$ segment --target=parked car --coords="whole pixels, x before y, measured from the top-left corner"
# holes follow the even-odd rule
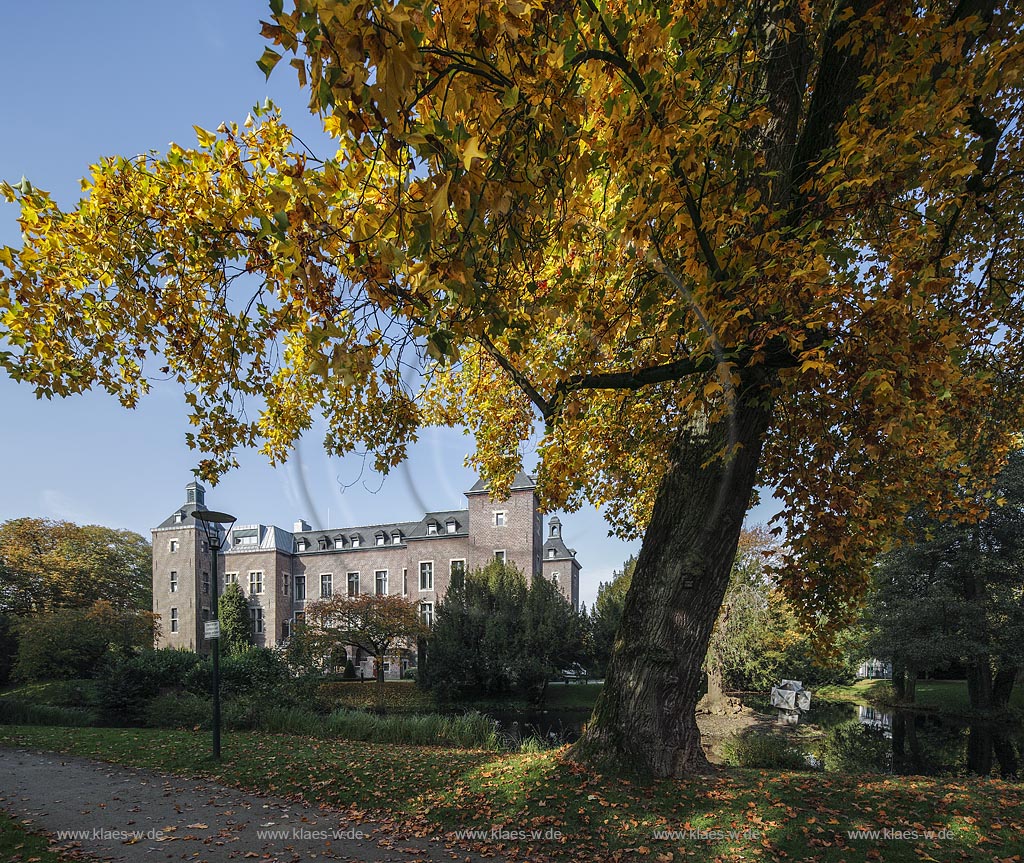
[[[578,663],[573,663],[570,667],[560,670],[560,675],[563,682],[567,684],[574,681],[581,682],[586,682],[588,675],[588,671]]]

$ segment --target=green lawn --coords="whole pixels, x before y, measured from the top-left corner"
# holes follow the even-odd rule
[[[923,680],[917,682],[915,705],[923,709],[935,710],[955,714],[970,713],[970,707],[966,681],[954,680]],[[816,697],[828,700],[878,704],[883,705],[892,703],[895,699],[889,680],[861,680],[850,686],[835,686],[823,687],[815,692]],[[1011,697],[1010,706],[1024,711],[1024,687],[1016,686]]]
[[[0,727],[0,743],[62,751],[186,775],[203,775],[228,784],[306,800],[395,820],[402,831],[485,829],[558,831],[561,835],[538,841],[535,849],[559,860],[610,861],[708,859],[812,859],[829,863],[875,860],[916,861],[996,860],[1024,854],[1024,786],[999,780],[912,778],[743,770],[722,771],[714,776],[649,784],[593,773],[564,760],[564,752],[514,754],[311,739],[255,733],[227,734],[221,764],[208,761],[208,736],[185,732],[88,728]],[[847,829],[950,830],[953,837],[940,840],[849,840]],[[656,830],[749,830],[761,831],[760,838],[655,838]],[[487,848],[502,860],[529,853],[520,843],[507,848],[488,842]]]
[[[30,832],[18,821],[0,811],[0,859],[6,863],[66,863],[70,859],[49,850],[49,841],[47,837]]]

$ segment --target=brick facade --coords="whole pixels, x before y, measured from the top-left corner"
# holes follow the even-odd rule
[[[306,603],[323,598],[328,587],[333,595],[346,594],[357,584],[360,594],[377,592],[379,573],[383,589],[421,603],[425,614],[434,610],[450,586],[453,570],[469,571],[486,565],[499,554],[530,577],[558,575],[558,584],[567,600],[578,608],[580,567],[574,553],[561,544],[559,520],[551,519],[551,536],[544,542],[543,523],[532,479],[521,473],[506,501],[494,501],[480,482],[467,493],[468,509],[425,513],[418,521],[335,529],[314,530],[299,521],[292,532],[271,525],[235,524],[215,567],[221,578],[220,593],[227,581],[236,579],[262,632],[255,632],[255,644],[272,647],[286,639],[295,620],[301,619]],[[205,490],[194,482],[186,488],[186,504],[153,531],[153,611],[160,615],[161,634],[157,645],[204,651],[208,646],[202,637],[203,619],[212,616],[210,587],[203,573],[212,578],[212,560],[202,528],[191,515],[194,510],[205,508]],[[176,632],[171,629],[172,608],[177,618]],[[176,590],[171,591],[171,573],[175,573]]]

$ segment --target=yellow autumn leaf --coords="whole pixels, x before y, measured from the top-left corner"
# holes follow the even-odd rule
[[[474,158],[486,159],[488,154],[479,148],[479,136],[473,135],[467,142],[462,153],[462,159],[465,170],[470,171],[472,168],[472,162]]]

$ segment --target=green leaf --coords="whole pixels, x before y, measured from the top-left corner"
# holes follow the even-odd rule
[[[257,61],[257,65],[264,73],[268,80],[272,71],[281,58],[281,55],[269,48],[266,48],[261,58]]]

